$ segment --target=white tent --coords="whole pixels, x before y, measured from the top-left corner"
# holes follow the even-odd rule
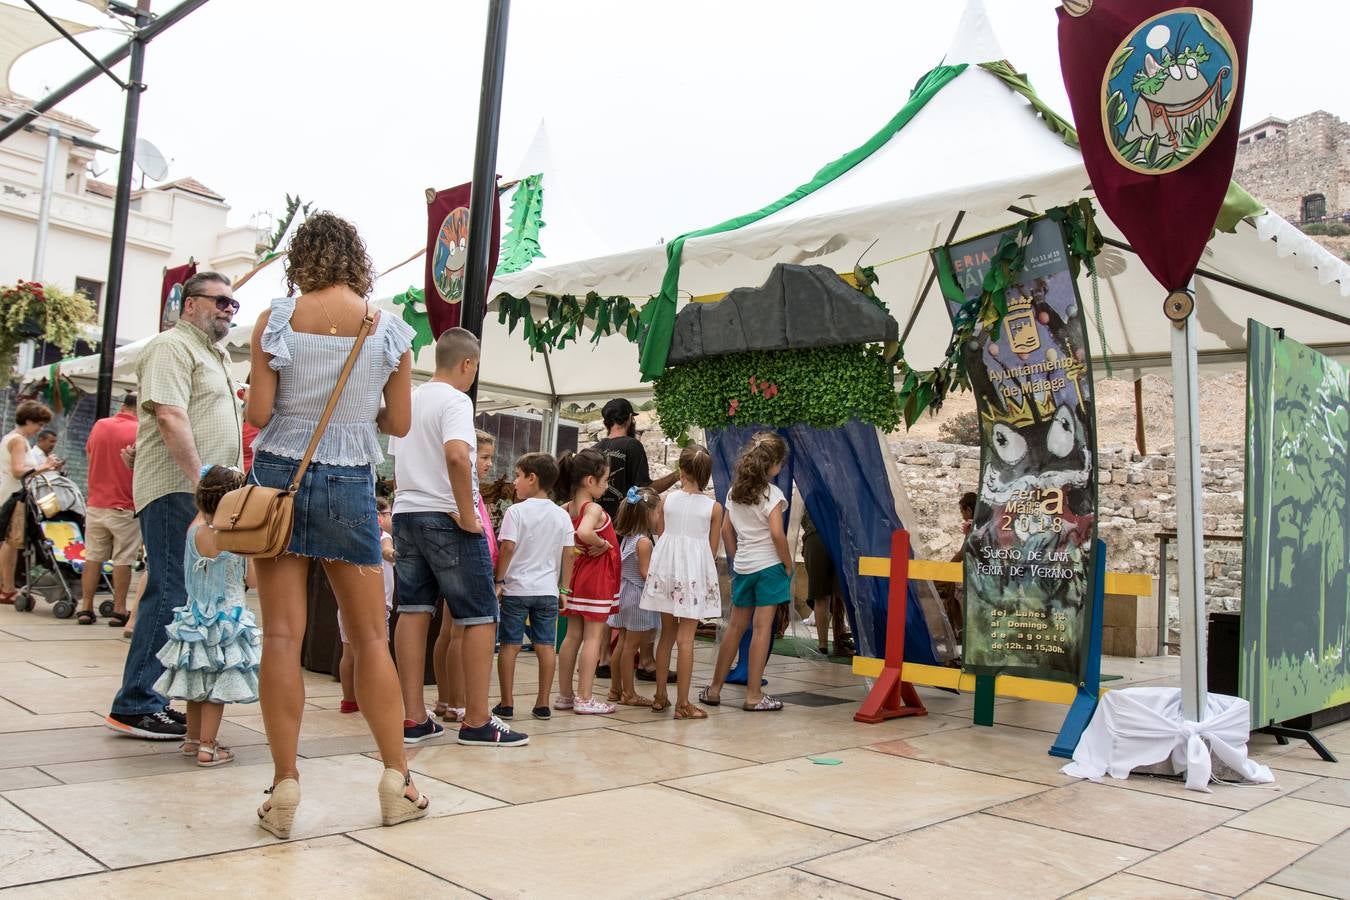
[[[980,8],[973,3],[945,63],[970,63],[964,72],[939,91],[905,127],[864,162],[810,196],[749,227],[686,242],[680,281],[681,301],[762,283],[775,263],[821,264],[848,273],[858,261],[877,267],[877,292],[910,336],[904,347],[906,360],[920,370],[937,364],[952,332],[943,304],[934,296],[916,310],[930,273],[929,248],[1017,223],[1024,211],[1039,212],[1093,195],[1080,153],[1050,128],[1031,103],[977,63],[1000,55]],[[1196,299],[1201,365],[1243,365],[1247,317],[1285,328],[1288,336],[1338,357],[1350,356],[1350,268],[1273,213],[1240,222],[1235,234],[1216,233],[1201,260]],[[500,336],[498,327],[485,329],[485,363],[503,373],[503,380],[533,394],[549,391],[565,400],[647,394],[637,371],[637,348],[621,337],[604,338],[595,352],[584,342],[551,354],[549,370],[530,357],[521,335]],[[1170,366],[1171,327],[1160,311],[1165,292],[1131,251],[1108,245],[1099,258],[1102,320],[1108,358],[1118,375]],[[593,259],[534,267],[493,280],[489,296],[599,293],[644,299],[658,292],[666,267],[665,247],[653,246]],[[1097,344],[1091,287],[1086,271],[1079,285]],[[1123,243],[1122,235],[1098,208],[1097,223],[1107,238]],[[747,211],[728,208],[710,214],[709,222]],[[1271,295],[1294,300],[1302,309],[1272,300]]]

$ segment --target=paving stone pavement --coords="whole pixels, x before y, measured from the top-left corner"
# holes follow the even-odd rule
[[[306,674],[308,700],[301,741],[304,795],[292,841],[282,843],[256,828],[254,812],[271,772],[258,706],[228,707],[222,738],[239,752],[235,765],[202,771],[176,754],[176,744],[132,741],[101,727],[128,644],[116,630],[55,620],[47,607],[24,615],[0,608],[0,893],[36,897],[160,897],[222,893],[234,896],[741,897],[1350,897],[1350,763],[1325,764],[1303,747],[1255,735],[1250,750],[1277,773],[1274,786],[1215,786],[1212,793],[1187,792],[1174,780],[1141,777],[1095,784],[1068,779],[1047,752],[1061,713],[1055,706],[1000,701],[994,728],[971,726],[972,698],[920,688],[931,714],[868,727],[851,720],[866,685],[839,664],[775,657],[768,668],[769,692],[817,694],[849,701],[764,714],[741,711],[734,688],[706,721],[686,721],[627,707],[611,718],[558,714],[548,723],[515,722],[532,735],[529,747],[507,751],[462,747],[444,738],[413,749],[410,761],[420,786],[434,797],[431,818],[390,829],[379,827],[375,787],[381,768],[361,718],[336,711],[337,685],[325,676]],[[1106,660],[1116,684],[1172,682],[1179,667],[1175,659]],[[537,676],[532,655],[520,655],[517,696],[532,695]],[[1350,722],[1323,732],[1349,758]],[[707,682],[713,649],[697,649],[696,682]]]

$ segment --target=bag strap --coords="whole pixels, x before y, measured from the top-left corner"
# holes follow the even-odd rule
[[[353,345],[326,406],[319,420],[314,434],[287,490],[291,494],[296,492],[326,429],[332,414],[341,396],[362,347],[374,323],[371,313],[367,311]]]

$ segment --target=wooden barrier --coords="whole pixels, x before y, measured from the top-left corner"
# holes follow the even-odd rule
[[[956,668],[903,662],[907,588],[910,579],[962,583],[964,573],[962,563],[908,559],[909,537],[904,529],[894,532],[890,558],[868,557],[859,558],[859,575],[889,578],[886,659],[854,656],[853,672],[877,680],[854,719],[871,725],[898,716],[927,714],[914,684],[975,692],[974,724],[992,726],[994,701],[997,696],[1069,705],[1062,729],[1049,752],[1056,756],[1070,758],[1094,711],[1101,688],[1102,623],[1105,593],[1146,596],[1152,593],[1152,579],[1147,575],[1105,572],[1105,543],[1097,541],[1092,623],[1084,679],[1077,684],[1007,675],[983,676],[965,673]]]

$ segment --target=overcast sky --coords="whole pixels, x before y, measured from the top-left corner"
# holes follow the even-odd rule
[[[900,107],[917,78],[942,59],[960,17],[963,3],[753,0],[682,0],[678,3],[518,0],[512,6],[498,171],[516,177],[542,120],[550,142],[542,245],[551,262],[631,248],[749,211],[791,190],[824,163],[865,140]],[[283,193],[295,193],[355,220],[366,236],[377,268],[389,267],[421,246],[425,229],[424,191],[470,180],[487,0],[397,0],[349,5],[317,0],[213,0],[149,45],[140,131],[172,160],[170,178],[193,176],[229,199],[232,225],[261,210],[281,211]],[[1243,123],[1273,114],[1288,118],[1320,108],[1350,116],[1344,50],[1350,7],[1345,0],[1256,0]],[[1055,108],[1069,115],[1056,50],[1056,0],[986,0],[1003,53]],[[85,66],[74,49],[59,43],[30,53],[10,73],[13,90],[37,98]],[[117,87],[103,77],[61,105],[63,110],[100,126],[103,143],[118,145],[123,101]],[[51,13],[94,24],[107,20],[75,0],[39,0]],[[87,45],[104,52],[121,41],[114,33],[86,34]],[[116,180],[115,158],[101,157],[105,180]]]

